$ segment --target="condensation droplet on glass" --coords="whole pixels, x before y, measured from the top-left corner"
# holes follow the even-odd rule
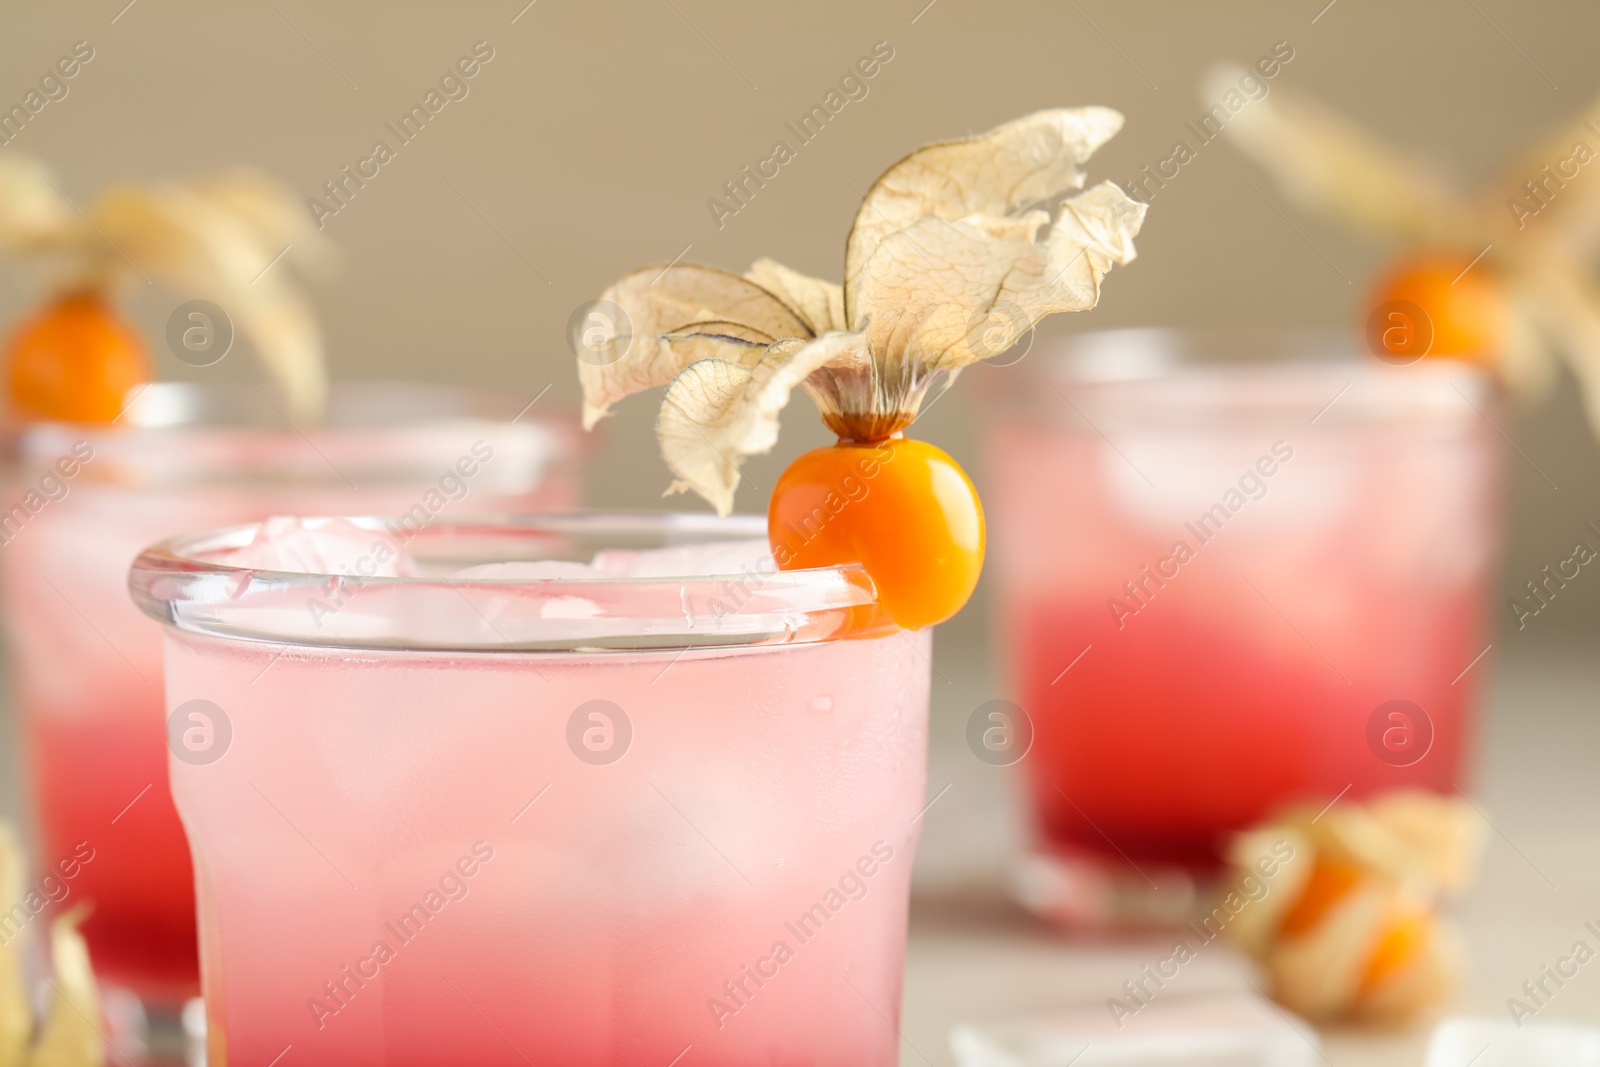
[[[833,699],[829,696],[824,695],[813,697],[811,701],[811,708],[818,712],[831,712],[833,709]]]

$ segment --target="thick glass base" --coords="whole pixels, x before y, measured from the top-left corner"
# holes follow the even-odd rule
[[[1011,886],[1014,897],[1031,912],[1057,926],[1075,929],[1143,928],[1176,928],[1190,919],[1205,885],[1187,868],[1172,866],[1134,868],[1129,862],[1086,853],[1035,849],[1021,858],[1012,871]]]

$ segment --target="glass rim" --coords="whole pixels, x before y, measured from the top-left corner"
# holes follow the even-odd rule
[[[0,455],[5,463],[21,468],[54,462],[86,447],[96,462],[85,467],[87,481],[172,486],[249,482],[344,485],[401,480],[414,473],[428,473],[460,453],[464,435],[475,432],[508,460],[493,470],[495,480],[522,481],[581,456],[590,445],[575,416],[541,409],[503,391],[408,380],[353,380],[330,383],[327,419],[317,425],[297,425],[284,413],[283,404],[249,383],[154,382],[130,391],[123,413],[110,425],[39,421],[0,430]]]
[[[1425,420],[1477,419],[1497,398],[1491,378],[1478,367],[1458,360],[1422,360],[1401,366],[1368,355],[1358,334],[1345,330],[1285,327],[1137,327],[1074,333],[1039,342],[1019,374],[1005,382],[986,375],[986,393],[999,410],[1024,417],[1062,415],[1057,399],[1097,405],[1108,417],[1130,424],[1181,425],[1187,420],[1221,420],[1307,411],[1321,434],[1360,426],[1412,424]]]
[[[1277,325],[1155,325],[1091,329],[1061,334],[1042,340],[1039,345],[1048,360],[1084,380],[1124,380],[1158,376],[1168,371],[1214,367],[1235,368],[1262,364],[1306,367],[1332,363],[1401,368],[1417,365],[1467,367],[1466,363],[1418,357],[1402,362],[1371,355],[1360,332],[1336,327]],[[1138,349],[1138,357],[1130,360],[1126,352]],[[1113,355],[1109,350],[1114,344],[1120,349]]]
[[[144,613],[177,631],[272,644],[373,651],[494,652],[517,654],[656,652],[816,643],[899,632],[878,603],[877,588],[860,564],[792,570],[773,568],[665,577],[596,575],[539,577],[454,576],[446,573],[364,577],[342,572],[277,570],[209,559],[249,544],[265,524],[258,522],[180,535],[149,546],[133,561],[128,578],[129,595]],[[765,517],[662,512],[591,512],[570,514],[508,515],[429,522],[404,542],[440,554],[452,563],[556,558],[546,555],[508,557],[502,550],[477,559],[462,553],[566,543],[648,542],[658,548],[766,538]],[[366,516],[302,518],[301,524],[347,523],[382,538],[399,519]]]
[[[104,425],[39,421],[31,427],[60,426],[91,432],[185,428],[234,429],[281,429],[288,425],[284,401],[251,382],[167,381],[152,381],[128,390],[118,430]],[[328,382],[329,411],[336,415],[342,401],[384,398],[425,410],[428,417],[458,417],[498,421],[533,407],[503,390],[418,379],[354,378]],[[397,423],[415,417],[403,412]]]

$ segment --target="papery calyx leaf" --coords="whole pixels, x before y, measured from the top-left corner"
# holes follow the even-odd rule
[[[745,276],[775,294],[805,322],[815,336],[845,328],[843,290],[840,285],[813,278],[792,270],[770,259],[765,258],[755,262]]]
[[[54,977],[51,983],[52,993],[44,1024],[28,1062],[29,1067],[102,1067],[105,1062],[105,1040],[93,1021],[100,1018],[98,989],[91,968],[87,945],[77,928],[87,913],[87,906],[79,904],[52,922],[50,940]]]
[[[739,478],[739,468],[746,456],[768,451],[777,440],[779,414],[795,388],[817,369],[840,358],[844,350],[864,344],[860,335],[836,332],[812,341],[786,340],[767,347],[756,360],[745,365],[715,358],[702,359],[685,369],[667,390],[657,426],[663,454],[676,479],[668,492],[692,490],[713,504],[720,514],[728,514]]]
[[[1043,110],[974,137],[931,144],[911,153],[883,173],[866,193],[847,240],[845,263],[846,309],[852,328],[861,316],[855,296],[862,272],[883,239],[926,218],[953,220],[976,216],[1004,219],[1083,185],[1082,164],[1123,126],[1121,114],[1107,107]]]
[[[18,1067],[24,1062],[33,1026],[31,1001],[27,993],[24,965],[25,930],[20,929],[0,942],[0,1067]],[[0,823],[0,900],[7,906],[23,899],[25,878],[21,846],[9,823]]]
[[[617,401],[643,390],[667,386],[684,369],[706,355],[696,348],[676,345],[667,339],[672,335],[703,332],[771,341],[815,336],[803,318],[771,292],[755,282],[720,269],[691,263],[634,271],[607,288],[594,308],[596,333],[583,333],[591,327],[581,322],[572,343],[579,355],[578,368],[584,395],[584,425],[591,428]],[[726,324],[726,328],[696,330],[698,324]]]
[[[1251,102],[1230,118],[1226,138],[1274,175],[1281,186],[1304,208],[1353,223],[1382,236],[1402,236],[1425,243],[1472,244],[1477,223],[1462,197],[1426,162],[1384,142],[1315,101],[1279,85],[1268,98]],[[1238,85],[1242,70],[1220,65],[1207,76],[1204,91],[1212,101]]]
[[[776,439],[779,413],[796,386],[804,388],[840,439],[876,442],[897,433],[915,418],[929,389],[971,363],[1000,354],[1047,314],[1093,308],[1103,276],[1113,265],[1130,262],[1146,209],[1109,182],[1065,199],[1083,185],[1082,163],[1122,125],[1121,115],[1104,107],[1039,112],[980,135],[930,146],[903,158],[880,177],[864,198],[847,241],[843,286],[812,278],[763,258],[743,277],[695,263],[636,271],[611,286],[594,307],[603,328],[574,342],[585,399],[585,424],[591,426],[620,398],[648,389],[665,389],[658,431],[663,453],[676,478],[671,491],[692,489],[726,512],[745,456],[768,450]]]
[[[261,198],[258,187],[230,189],[219,179],[199,188],[180,183],[110,189],[94,206],[95,223],[115,249],[145,275],[179,291],[213,300],[241,327],[280,386],[295,422],[319,420],[326,396],[326,375],[321,334],[311,305],[293,281],[287,264],[273,260],[292,254],[293,242],[275,243],[287,235],[296,236],[314,260],[327,255],[313,229],[298,233],[288,229]]]
[[[0,246],[14,252],[28,253],[63,244],[69,238],[80,242],[87,227],[54,185],[49,171],[42,162],[32,157],[8,154],[0,158]]]

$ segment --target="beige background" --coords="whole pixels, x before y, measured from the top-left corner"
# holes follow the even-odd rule
[[[564,337],[569,314],[625,269],[679,256],[740,269],[764,253],[806,272],[837,277],[858,191],[909,148],[1050,105],[1102,103],[1124,111],[1128,126],[1093,163],[1092,176],[1125,179],[1166,154],[1200,110],[1200,72],[1219,58],[1249,62],[1286,40],[1296,53],[1279,80],[1318,94],[1392,138],[1438,157],[1472,185],[1495,173],[1495,163],[1590,102],[1600,81],[1592,51],[1600,15],[1591,5],[1455,0],[1385,4],[1358,0],[1281,3],[978,3],[973,0],[740,4],[716,0],[639,0],[631,3],[311,4],[296,0],[209,4],[177,0],[0,8],[0,103],[19,99],[60,53],[85,38],[97,56],[4,152],[35,152],[57,168],[64,189],[81,202],[112,180],[139,180],[248,162],[271,170],[308,198],[362,155],[475,41],[488,41],[496,57],[326,228],[343,253],[343,277],[318,291],[337,377],[403,376],[489,385],[571,407],[578,393]],[[1112,275],[1100,310],[1050,322],[1047,332],[1146,324],[1351,324],[1383,252],[1290,212],[1301,235],[1245,182],[1262,177],[1229,146],[1210,145],[1154,200],[1136,264]],[[1598,519],[1596,449],[1569,393],[1507,429],[1561,490],[1555,491],[1525,462],[1514,463],[1508,581],[1515,587],[1570,548],[1586,519]],[[716,227],[705,202],[778,139],[881,39],[895,58],[745,209]],[[590,484],[594,504],[652,507],[667,479],[649,444],[652,404],[640,398],[609,423]],[[923,431],[980,474],[968,388],[939,404]],[[824,438],[800,404],[774,457],[752,464],[742,506],[755,510],[786,459]],[[1573,587],[1539,623],[1544,632],[1600,620],[1600,581]],[[150,289],[130,295],[129,308],[156,338],[180,295]],[[258,374],[243,351],[200,373],[162,352],[166,376]],[[35,297],[27,277],[0,288],[0,320],[9,320]],[[976,637],[975,620],[962,620],[948,639]]]
[[[717,0],[424,4],[98,0],[94,4],[0,5],[0,104],[17,100],[73,41],[89,39],[97,57],[5,152],[36,152],[57,168],[65,191],[82,202],[104,185],[248,162],[272,170],[307,198],[370,147],[477,40],[490,42],[495,59],[326,229],[344,255],[343,277],[318,291],[337,378],[389,376],[480,383],[570,410],[578,397],[564,330],[572,310],[629,267],[685,257],[739,269],[763,253],[810,273],[836,277],[858,193],[891,161],[922,142],[978,130],[1040,107],[1101,102],[1124,111],[1128,127],[1091,166],[1092,177],[1126,178],[1165,154],[1201,109],[1196,83],[1215,59],[1251,61],[1287,40],[1296,54],[1278,80],[1314,92],[1390,137],[1442,159],[1469,185],[1488,179],[1499,160],[1590,103],[1600,85],[1594,5],[1477,0],[1130,3],[1090,0],[1008,4],[974,0],[752,4]],[[1580,919],[1600,917],[1593,778],[1596,677],[1588,649],[1600,617],[1600,578],[1576,582],[1528,632],[1499,634],[1490,662],[1496,681],[1476,783],[1497,824],[1487,881],[1465,910],[1473,955],[1467,1003],[1489,1012],[1563,950]],[[990,668],[983,595],[938,637],[937,662],[954,683],[936,686],[931,786],[955,785],[927,819],[908,995],[906,1063],[945,1062],[941,1038],[950,1021],[1105,995],[1145,959],[1143,952],[1043,943],[995,898],[992,879],[1019,838],[1007,779],[972,761],[959,742],[966,713],[1002,687]],[[1154,200],[1136,264],[1111,276],[1099,311],[1049,323],[1046,334],[1128,325],[1351,325],[1384,252],[1290,212],[1290,224],[1245,182],[1260,177],[1229,145],[1209,146]],[[1600,521],[1600,456],[1568,386],[1547,406],[1504,427],[1560,490],[1513,456],[1506,589],[1569,553],[1586,520]],[[726,181],[757,160],[879,40],[895,49],[863,100],[852,103],[744,209],[718,229],[705,205]],[[667,479],[651,445],[652,404],[626,403],[603,435],[588,487],[595,505],[653,507]],[[920,428],[982,478],[970,387],[939,403]],[[799,401],[775,455],[751,464],[742,507],[755,511],[783,463],[824,436]],[[1417,1034],[1392,1042],[1336,1038],[1337,1063],[1416,1062]],[[141,290],[126,305],[155,338],[181,294]],[[1586,973],[1553,1013],[1600,1017],[1600,977]],[[20,314],[37,296],[22,273],[0,274],[0,322]],[[163,354],[165,376],[257,376],[242,353],[200,373]],[[983,906],[951,909],[945,898],[973,883]]]

